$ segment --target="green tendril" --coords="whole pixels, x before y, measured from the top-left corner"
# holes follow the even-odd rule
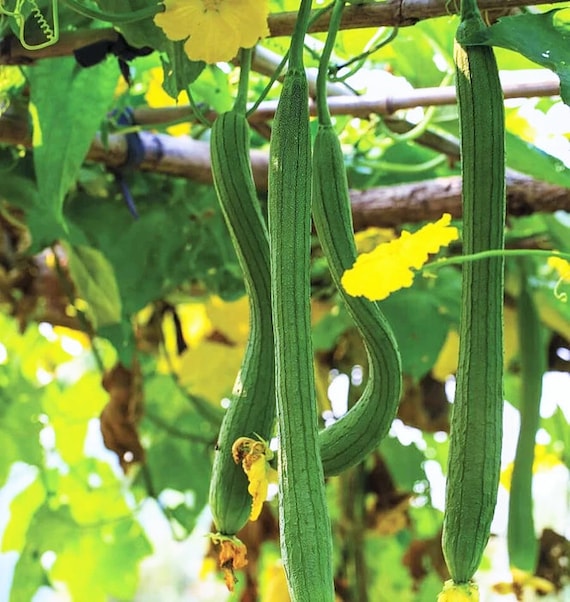
[[[361,69],[367,59],[373,54],[394,40],[398,34],[398,27],[393,27],[387,37],[377,42],[372,46],[361,53],[342,64],[330,67],[331,76],[330,77],[331,81],[342,83]],[[338,76],[337,73],[351,65],[355,65],[349,71],[341,76]]]
[[[423,272],[427,272],[451,265],[459,265],[471,262],[494,257],[536,257],[545,258],[556,257],[570,261],[570,253],[546,250],[534,249],[512,249],[498,250],[484,251],[472,254],[450,257],[441,258],[431,263],[426,264],[417,270],[418,273]],[[557,282],[554,289],[554,295],[557,300],[566,303],[568,300],[568,293],[560,291],[560,287],[565,281],[565,277],[560,277]]]
[[[18,26],[18,39],[23,48],[32,51],[39,50],[53,45],[57,43],[59,39],[59,23],[58,0],[52,0],[51,3],[53,23],[50,24],[39,8],[36,0],[17,0],[15,7],[13,11],[7,10],[0,2],[0,14],[13,18]],[[39,28],[45,37],[45,41],[38,44],[29,44],[26,39],[25,32],[26,17],[23,12],[23,7],[26,1],[31,5],[31,12],[30,16],[35,20]]]

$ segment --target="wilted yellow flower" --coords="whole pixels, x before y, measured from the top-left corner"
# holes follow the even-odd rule
[[[237,580],[235,576],[235,571],[244,567],[248,564],[247,557],[247,549],[244,543],[236,537],[227,536],[222,534],[217,533],[215,534],[210,534],[210,538],[213,544],[219,548],[218,560],[220,568],[223,570],[225,583],[229,591],[233,593]]]
[[[415,274],[412,270],[421,268],[427,261],[430,254],[437,253],[440,249],[459,237],[457,228],[450,226],[451,214],[445,214],[437,222],[428,224],[415,233],[403,232],[400,237],[392,241],[381,244],[371,252],[360,255],[351,269],[347,270],[344,274],[341,281],[347,293],[353,296],[364,296],[373,301],[378,301],[386,298],[393,292],[412,285]]]
[[[235,57],[240,48],[251,48],[263,37],[268,34],[267,18],[269,10],[267,0],[164,0],[165,11],[156,15],[154,21],[164,32],[168,38],[175,41],[187,39],[184,48],[190,60],[203,61],[210,64],[222,61],[228,61]]]
[[[555,587],[553,583],[545,579],[517,569],[512,566],[511,571],[513,579],[511,583],[505,582],[500,582],[493,585],[493,590],[501,595],[506,595],[519,592],[524,589],[529,589],[544,595],[551,593],[555,591]]]

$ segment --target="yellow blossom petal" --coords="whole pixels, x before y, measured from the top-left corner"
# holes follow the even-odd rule
[[[548,258],[547,262],[549,266],[555,270],[558,274],[561,280],[566,283],[570,282],[570,262],[559,257],[553,256]]]
[[[563,465],[562,461],[558,455],[548,450],[546,446],[537,444],[534,450],[534,458],[532,472],[535,474],[541,472],[545,472],[559,465]],[[510,488],[514,463],[510,461],[501,472],[500,477],[500,484],[509,492]]]
[[[162,29],[167,37],[174,41],[182,40],[189,36],[191,28],[191,23],[199,21],[204,11],[202,0],[164,0],[165,10],[155,15],[154,20],[155,24]]]
[[[147,72],[148,80],[147,90],[145,94],[145,100],[150,107],[156,108],[176,106],[182,103],[188,103],[188,96],[186,91],[181,91],[176,101],[163,89],[164,73],[162,67],[154,67]],[[174,136],[189,135],[191,127],[189,122],[184,122],[167,128],[168,133]]]
[[[255,521],[260,515],[263,503],[267,497],[269,482],[276,482],[276,472],[268,462],[273,458],[273,453],[269,448],[267,442],[260,440],[256,440],[246,437],[240,437],[234,443],[232,447],[232,454],[235,462],[241,462],[249,481],[248,491],[252,497],[252,507],[250,515],[250,520]]]
[[[479,593],[478,588],[474,583],[460,584],[456,584],[451,580],[445,582],[442,592],[438,595],[437,602],[479,602]]]
[[[214,19],[208,19],[199,35],[193,35],[184,43],[184,49],[190,60],[197,61],[202,60],[209,64],[225,61],[230,61],[237,53],[240,46],[239,39],[239,32],[225,23],[221,20],[216,19],[213,25],[208,23]]]
[[[226,22],[230,25],[232,24],[240,33],[240,45],[246,48],[254,46],[259,40],[269,34],[269,30],[267,24],[267,17],[269,10],[267,0],[225,0],[223,7],[220,12]]]
[[[346,271],[343,276],[341,282],[348,294],[355,296],[364,296],[371,300],[376,301],[384,299],[397,290],[411,286],[414,278],[412,268],[419,269],[427,262],[430,254],[437,253],[441,247],[446,246],[458,237],[457,228],[450,226],[451,214],[445,214],[437,222],[428,224],[415,233],[403,232],[400,238],[381,244],[369,253],[365,253],[359,256],[352,268]]]
[[[268,0],[164,0],[165,11],[154,16],[156,25],[162,28],[168,38],[176,41],[188,38],[184,46],[185,51],[191,60],[212,63],[231,60],[238,52],[241,47],[250,48],[268,34],[267,18],[269,10]]]
[[[252,497],[252,506],[250,516],[250,521],[255,521],[260,515],[263,503],[267,497],[269,483],[267,476],[267,463],[264,456],[261,456],[252,463],[250,468],[247,472],[249,482],[248,491]]]

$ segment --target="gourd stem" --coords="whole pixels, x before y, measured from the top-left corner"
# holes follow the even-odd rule
[[[311,16],[311,0],[301,0],[301,2],[291,40],[289,52],[289,69],[304,70],[303,58],[304,42],[305,36]]]
[[[345,4],[345,0],[335,0],[330,19],[328,33],[324,47],[320,59],[317,78],[317,104],[319,125],[328,126],[332,125],[330,111],[328,107],[327,98],[328,69],[338,30],[339,30],[343,9]]]
[[[247,49],[243,48],[240,51],[240,74],[237,94],[235,102],[234,109],[238,112],[245,115],[247,107],[249,76],[251,68],[252,55],[253,53],[251,48]]]

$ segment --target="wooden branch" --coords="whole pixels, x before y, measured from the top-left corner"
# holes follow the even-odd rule
[[[351,190],[351,200],[355,232],[371,226],[384,227],[395,227],[407,222],[432,221],[439,218],[444,213],[449,213],[456,218],[461,217],[462,210],[461,201],[461,177],[453,176],[387,187],[380,187],[362,191]],[[510,174],[507,177],[507,193],[508,215],[513,216],[523,216],[538,212],[553,212],[559,210],[570,211],[570,189],[535,180],[527,176]]]
[[[350,5],[345,9],[340,29],[374,28],[383,26],[396,27],[410,26],[422,20],[454,14],[459,2],[444,0],[389,0],[385,2],[368,2]],[[57,44],[38,50],[28,50],[22,47],[15,37],[8,36],[0,42],[0,64],[29,64],[38,59],[70,55],[77,49],[97,41],[105,40],[116,41],[118,32],[111,27],[62,33]],[[298,13],[293,11],[269,15],[268,24],[271,37],[291,36]],[[482,11],[499,11],[503,14],[515,8],[528,5],[527,0],[479,0],[478,5]],[[330,13],[328,12],[311,25],[309,33],[324,32],[328,30]],[[561,3],[565,0],[533,0],[532,5]]]
[[[365,2],[348,6],[343,13],[340,29],[355,29],[385,26],[400,27],[410,26],[422,20],[454,14],[458,12],[459,2],[444,0],[389,0],[385,2]],[[297,13],[293,11],[269,16],[269,27],[271,37],[287,36],[292,33]],[[478,5],[481,11],[491,11],[496,10],[504,13],[516,8],[526,5],[524,0],[479,0]],[[328,31],[330,16],[330,10],[309,27],[309,33],[323,32]],[[547,4],[549,0],[532,1],[532,5]],[[555,0],[556,3],[563,0]]]
[[[456,103],[456,91],[454,85],[444,87],[429,87],[390,94],[381,97],[346,95],[342,96],[336,95],[329,97],[328,104],[332,115],[349,115],[366,119],[373,115],[390,115],[398,110],[419,107],[452,105]],[[528,72],[523,72],[518,76],[509,75],[509,81],[503,84],[503,91],[505,99],[556,96],[560,95],[560,83],[557,76],[544,70],[541,74],[541,78],[534,81],[525,81],[529,76]],[[158,125],[178,120],[196,120],[195,115],[190,106],[186,105],[157,108],[143,107],[134,109],[134,121],[140,125]],[[249,119],[251,124],[261,124],[271,120],[274,116],[278,100],[263,101]],[[310,111],[312,116],[317,116],[316,103],[310,99]],[[213,119],[215,114],[211,113],[206,116]]]
[[[104,29],[82,30],[61,33],[59,40],[56,44],[37,50],[29,50],[24,48],[15,36],[10,35],[1,40],[0,45],[0,64],[9,65],[21,65],[32,64],[34,61],[45,58],[53,58],[72,55],[74,51],[78,49],[100,41],[108,41],[113,42],[118,39],[118,32],[111,28],[102,28]]]
[[[461,214],[461,181],[459,177],[449,177],[394,186],[373,188],[365,191],[351,190],[351,197],[355,229],[359,230],[369,226],[392,227],[403,223],[437,219],[446,211],[459,218]],[[175,137],[147,132],[140,132],[140,139],[146,153],[139,169],[190,179],[204,183],[212,183],[209,147],[207,142],[194,140],[188,137]],[[513,216],[527,215],[536,212],[570,211],[570,189],[549,184],[516,174],[509,174],[507,178],[508,213]],[[127,156],[127,146],[125,136],[111,134],[106,148],[98,137],[93,142],[87,156],[88,160],[100,162],[111,168],[118,168],[125,163]],[[31,135],[24,120],[4,117],[0,119],[0,142],[31,147]],[[268,154],[260,150],[253,150],[251,154],[253,171],[257,187],[262,195],[267,189]],[[455,148],[453,141],[449,140],[450,152]]]

